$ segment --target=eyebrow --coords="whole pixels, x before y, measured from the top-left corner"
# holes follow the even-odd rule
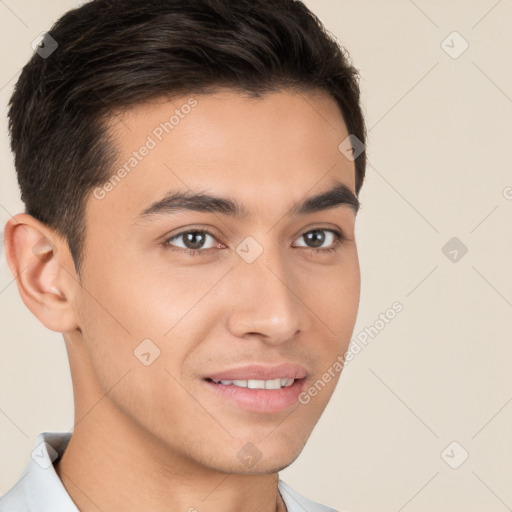
[[[251,216],[244,204],[239,202],[235,198],[214,196],[203,192],[185,191],[169,191],[163,198],[153,203],[137,215],[136,219],[145,219],[160,214],[172,214],[184,211],[191,211],[215,213],[227,215],[237,219],[245,219]],[[333,187],[317,195],[306,198],[293,205],[287,214],[294,216],[301,216],[342,206],[348,206],[357,214],[361,203],[356,196],[345,184],[337,182]]]

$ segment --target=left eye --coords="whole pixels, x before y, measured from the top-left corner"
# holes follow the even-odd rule
[[[306,238],[309,242],[318,243],[322,244],[327,238],[327,241],[331,240],[329,247],[319,250],[332,250],[333,241],[335,248],[343,239],[343,235],[339,232],[334,230],[328,229],[321,229],[319,228],[305,233],[298,238]],[[318,247],[314,246],[313,247],[307,246],[306,247],[314,250],[318,250]],[[324,233],[331,235],[326,237]]]
[[[223,244],[215,243],[216,240],[213,234],[205,230],[189,230],[174,235],[163,242],[163,246],[167,249],[184,252],[190,255],[196,255],[202,253],[206,253],[212,248],[221,246]],[[304,245],[298,247],[304,247],[310,249],[314,252],[323,252],[334,251],[345,239],[344,235],[340,232],[336,230],[320,228],[316,228],[301,235],[298,240],[303,238],[318,245],[314,246]],[[177,248],[174,244],[169,243],[181,238],[184,242],[184,247]],[[208,248],[203,247],[207,237],[211,238],[212,242]],[[327,247],[319,247],[319,245],[323,245],[326,241],[329,242]],[[324,235],[328,232],[329,236]]]

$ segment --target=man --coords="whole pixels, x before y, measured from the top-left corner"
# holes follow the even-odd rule
[[[304,497],[278,478],[280,472],[297,458],[335,390],[357,315],[361,284],[354,226],[365,169],[365,131],[356,72],[337,43],[299,0],[95,0],[67,13],[53,26],[21,74],[9,106],[10,132],[17,174],[26,210],[10,219],[5,228],[6,257],[25,305],[49,329],[63,333],[70,363],[75,403],[75,424],[72,432],[41,433],[21,479],[0,501],[0,511],[250,511],[333,511]]]

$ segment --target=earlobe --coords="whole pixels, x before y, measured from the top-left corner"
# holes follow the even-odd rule
[[[7,261],[13,275],[16,279],[18,290],[23,301],[32,313],[48,328],[57,332],[68,332],[77,329],[77,325],[72,301],[73,293],[73,281],[69,274],[74,271],[73,265],[71,271],[64,267],[69,260],[69,255],[63,253],[66,247],[65,242],[48,227],[30,215],[24,214],[18,214],[10,219],[5,226],[4,241]]]

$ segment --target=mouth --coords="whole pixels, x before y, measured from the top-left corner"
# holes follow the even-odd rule
[[[244,380],[222,380],[216,381],[209,378],[204,379],[211,382],[216,384],[228,386],[233,386],[241,388],[274,390],[292,386],[297,379],[289,378],[279,378],[268,380],[258,380],[254,379]]]
[[[289,409],[298,404],[298,397],[305,387],[306,373],[304,368],[293,365],[283,365],[276,367],[252,366],[231,370],[204,378],[203,381],[218,399],[235,407],[244,409],[252,412],[267,413],[279,412]]]

